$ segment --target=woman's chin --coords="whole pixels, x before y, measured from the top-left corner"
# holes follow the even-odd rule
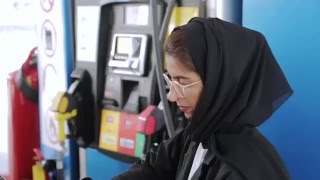
[[[192,114],[187,112],[184,112],[184,115],[186,119],[190,120],[192,118]]]

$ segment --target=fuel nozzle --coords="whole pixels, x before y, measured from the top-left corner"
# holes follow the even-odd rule
[[[77,114],[77,100],[72,95],[67,92],[58,92],[54,99],[51,107],[51,111],[55,112],[55,117],[58,122],[58,138],[59,142],[64,142],[66,138],[65,129],[65,121],[68,121],[73,119],[76,118]]]
[[[55,113],[55,117],[58,122],[59,132],[58,138],[61,145],[63,145],[64,140],[68,137],[71,137],[76,139],[78,145],[82,147],[87,147],[94,139],[94,119],[95,121],[94,110],[95,106],[94,101],[94,97],[92,91],[92,85],[91,78],[89,74],[86,70],[79,69],[75,69],[71,74],[72,83],[69,88],[67,92],[58,92],[55,97],[53,101],[52,105],[50,109]],[[68,126],[69,131],[69,135],[65,135],[65,125],[66,121]]]

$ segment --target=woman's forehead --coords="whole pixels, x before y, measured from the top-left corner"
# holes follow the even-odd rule
[[[191,78],[191,80],[193,76],[198,75],[196,72],[191,69],[185,64],[181,62],[182,60],[175,58],[171,56],[166,56],[166,63],[168,74],[172,77],[170,78],[181,79],[187,79]]]
[[[178,59],[171,56],[166,56],[166,63],[167,69],[170,75],[172,76],[172,73],[178,73],[182,71],[186,72],[191,71],[189,67],[185,64],[181,62],[183,61],[182,59]]]

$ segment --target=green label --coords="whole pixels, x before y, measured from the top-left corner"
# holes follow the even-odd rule
[[[145,143],[145,135],[140,133],[136,133],[136,144],[135,155],[136,157],[140,157],[141,158],[143,156],[143,152]]]

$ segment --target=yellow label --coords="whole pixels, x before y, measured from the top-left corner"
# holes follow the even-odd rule
[[[119,124],[120,112],[109,110],[104,110],[102,111],[101,122],[100,135],[99,142],[99,146],[100,148],[108,150],[117,152],[118,150],[118,146],[119,128]]]
[[[168,34],[172,32],[171,31],[177,26],[180,26],[186,24],[191,18],[199,16],[199,8],[197,7],[175,7],[173,10],[171,18],[169,22],[168,30]]]
[[[172,15],[169,22],[166,37],[170,36],[169,35],[175,27],[183,25],[187,23],[191,18],[199,16],[199,8],[197,7],[175,7],[172,12]],[[164,69],[166,69],[166,62],[164,62]]]
[[[36,180],[46,180],[45,174],[44,170],[40,164],[37,164],[32,166],[32,170],[33,178],[31,179]]]

